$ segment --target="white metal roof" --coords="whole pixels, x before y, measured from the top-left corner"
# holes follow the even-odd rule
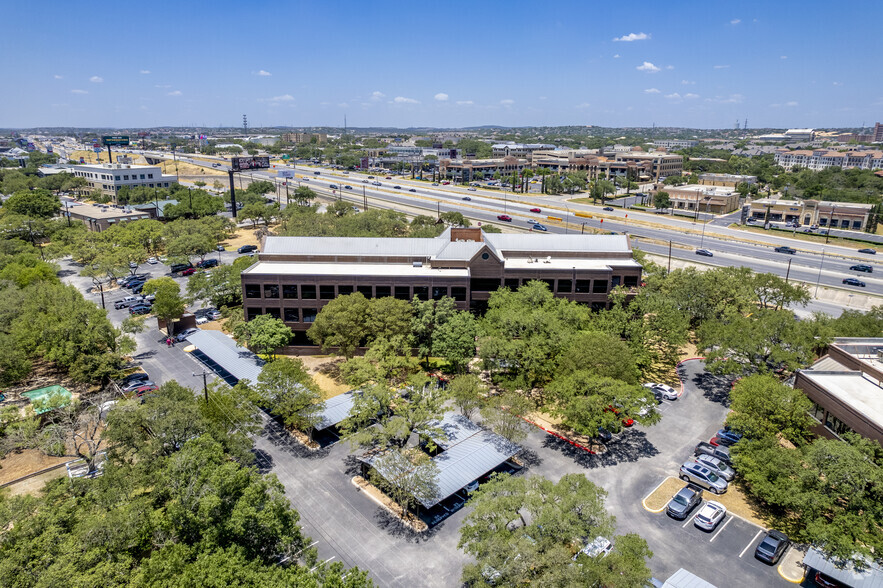
[[[439,469],[437,497],[420,502],[427,508],[431,507],[498,466],[520,451],[520,447],[491,431],[482,430],[459,442],[432,458]]]
[[[222,332],[211,330],[199,330],[187,337],[187,341],[196,347],[210,362],[200,359],[214,369],[212,362],[234,377],[239,380],[248,380],[253,383],[257,382],[258,377],[263,369],[264,361],[246,348],[237,346],[236,342]]]
[[[663,584],[663,588],[716,588],[714,585],[698,577],[685,569],[681,568],[674,574]]]
[[[551,259],[541,258],[532,258],[529,262],[528,258],[511,258],[505,260],[504,265],[506,269],[530,270],[554,270],[558,271],[575,269],[580,270],[606,270],[611,271],[612,267],[623,268],[621,267],[637,268],[641,265],[631,259],[597,259],[565,258],[552,256]]]
[[[496,250],[502,252],[510,251],[525,252],[548,252],[554,256],[554,252],[579,252],[590,254],[594,252],[615,253],[631,253],[628,237],[624,235],[574,235],[546,234],[542,236],[531,234],[487,233],[483,235],[484,240]]]
[[[428,424],[429,427],[442,429],[444,436],[438,435],[430,435],[435,443],[442,449],[447,449],[482,430],[480,426],[459,413],[446,413],[440,421],[435,421]]]
[[[416,267],[412,264],[391,264],[342,262],[332,263],[286,262],[271,262],[261,261],[241,272],[250,275],[290,275],[351,276],[429,277],[442,278],[468,278],[469,270],[465,268],[444,269],[432,268],[428,264]]]
[[[883,568],[872,561],[867,560],[861,570],[857,570],[852,563],[840,565],[830,560],[814,547],[809,550],[803,560],[804,564],[838,581],[851,588],[883,588]]]
[[[348,417],[350,411],[354,403],[354,395],[359,391],[350,391],[326,400],[322,411],[319,415],[320,419],[319,423],[315,426],[315,430],[322,430],[332,426],[338,424]]]

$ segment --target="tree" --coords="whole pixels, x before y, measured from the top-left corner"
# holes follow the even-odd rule
[[[530,426],[522,417],[526,415],[534,409],[532,402],[524,396],[514,392],[506,392],[500,395],[490,397],[485,406],[481,407],[481,416],[485,423],[491,430],[514,443],[520,442],[527,437]]]
[[[452,378],[448,386],[448,391],[455,404],[462,414],[467,418],[471,418],[474,413],[480,406],[482,397],[488,391],[477,375],[471,374],[464,374]]]
[[[403,520],[412,507],[423,501],[434,499],[438,493],[438,484],[439,468],[426,453],[416,448],[407,449],[389,449],[375,458],[372,464],[372,480],[375,484],[386,488],[391,497],[402,509]]]
[[[46,423],[41,433],[43,447],[48,449],[51,454],[66,455],[69,447],[73,455],[85,461],[89,473],[94,472],[97,466],[97,457],[105,449],[107,442],[103,435],[105,425],[106,403],[116,396],[110,389],[104,389],[102,392],[70,401],[50,398],[45,406],[39,408],[47,410],[45,417]]]
[[[596,435],[599,427],[615,431],[621,427],[621,421],[630,418],[644,425],[656,424],[662,418],[657,410],[652,394],[642,386],[627,383],[607,377],[599,377],[586,370],[579,370],[568,375],[556,378],[548,387],[547,391],[552,400],[551,411],[564,418],[564,424],[582,435],[592,436]]]
[[[740,379],[730,391],[730,412],[727,417],[727,424],[751,439],[758,439],[780,435],[796,444],[803,444],[809,436],[812,421],[808,413],[812,408],[812,404],[802,391],[785,385],[771,375],[754,375]]]
[[[283,421],[286,426],[311,433],[313,428],[318,422],[325,403],[320,402],[322,397],[318,387],[299,359],[293,359],[282,357],[271,362],[262,369],[255,387],[258,403]]]
[[[251,182],[248,186],[247,191],[255,194],[264,195],[270,193],[275,192],[276,188],[272,182],[261,180],[263,181],[259,181]]]
[[[433,342],[436,330],[441,325],[450,320],[456,311],[454,299],[447,297],[436,300],[421,301],[415,297],[412,301],[414,312],[411,329],[415,344],[418,348],[418,355],[426,361],[434,351]]]
[[[3,204],[3,210],[9,213],[22,215],[31,218],[49,218],[57,215],[61,208],[61,204],[58,197],[49,193],[47,190],[38,189],[33,191],[27,190],[19,190],[14,192]]]
[[[306,186],[300,186],[291,194],[291,198],[298,206],[309,206],[319,196],[313,190]]]
[[[190,190],[186,193],[178,192],[177,195],[181,200],[176,204],[168,204],[163,209],[163,214],[167,219],[172,220],[180,218],[195,219],[216,214],[225,210],[223,199],[212,195],[204,190]]]
[[[562,350],[558,360],[558,372],[563,375],[570,374],[580,370],[585,370],[601,377],[608,377],[632,384],[637,383],[639,374],[631,349],[621,338],[599,331],[581,331],[573,336]]]
[[[210,271],[196,272],[189,277],[187,285],[188,298],[192,302],[199,300],[208,300],[217,308],[238,306],[242,304],[241,272],[256,262],[256,257],[242,256],[236,259],[229,265],[221,265]]]
[[[193,256],[203,260],[207,254],[215,250],[218,242],[223,239],[225,233],[223,221],[217,224],[212,223],[212,219],[207,218],[196,220],[179,220],[165,225],[165,236],[167,253],[173,259],[190,260]]]
[[[359,345],[367,334],[366,320],[369,315],[370,304],[363,294],[358,292],[348,295],[339,296],[324,306],[307,332],[308,337],[315,343],[320,344],[324,353],[332,347],[338,347],[338,353],[350,359]]]
[[[636,535],[612,536],[616,520],[604,508],[606,492],[591,482],[582,474],[565,474],[557,484],[539,476],[526,477],[495,476],[471,496],[469,503],[473,510],[467,515],[461,528],[459,547],[477,560],[464,566],[462,580],[466,584],[479,586],[498,585],[578,586],[605,586],[611,588],[628,588],[648,583],[651,574],[645,562],[652,555],[644,540]],[[586,544],[598,535],[610,538],[614,546],[612,552],[605,557],[593,558],[583,555],[573,559]]]
[[[434,333],[432,344],[432,355],[444,358],[451,370],[458,373],[465,371],[466,365],[475,357],[476,339],[478,332],[478,324],[473,315],[467,311],[455,311],[448,320],[438,325]]]
[[[180,317],[184,313],[186,306],[184,299],[180,295],[180,287],[174,279],[169,277],[162,277],[149,280],[144,284],[143,291],[146,294],[152,294],[156,297],[153,304],[152,311],[156,316],[165,322],[167,331],[171,336],[172,332],[172,321]]]
[[[369,342],[381,338],[389,340],[399,337],[409,337],[413,315],[413,308],[409,301],[388,297],[369,299],[369,306],[365,322],[366,337]]]
[[[671,207],[671,201],[669,193],[665,191],[658,191],[654,197],[654,204],[656,208],[663,210],[667,209]]]
[[[453,211],[450,211],[441,213],[440,218],[444,223],[450,226],[461,227],[468,227],[472,224],[464,217],[462,213]]]
[[[291,329],[280,319],[268,314],[263,314],[251,320],[241,323],[234,329],[234,335],[240,345],[244,345],[252,348],[258,353],[273,357],[276,350],[289,342],[292,336]]]

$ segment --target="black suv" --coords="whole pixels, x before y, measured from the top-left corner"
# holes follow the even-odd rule
[[[170,268],[171,273],[179,273],[185,270],[185,269],[192,268],[192,264],[188,262],[188,263],[173,264]]]
[[[781,246],[774,249],[777,252],[789,254],[793,255],[796,254],[796,250],[790,247],[786,246]]]
[[[197,265],[198,268],[206,269],[219,266],[219,261],[216,259],[208,259],[200,262]]]
[[[237,251],[240,254],[248,253],[250,252],[257,251],[258,247],[255,245],[242,245],[244,246],[239,247]]]
[[[755,553],[755,557],[760,560],[773,565],[780,559],[790,544],[789,538],[784,534],[775,530],[770,530],[764,538],[756,548]]]

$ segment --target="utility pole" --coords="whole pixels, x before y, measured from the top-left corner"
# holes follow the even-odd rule
[[[204,391],[204,398],[207,405],[208,401],[208,395],[207,380],[207,376],[208,372],[202,370],[201,374],[195,373],[192,374],[193,377],[197,377],[201,375],[203,379]]]
[[[233,170],[232,169],[228,171],[230,184],[231,211],[234,220],[237,216],[237,212],[235,196],[235,190]]]
[[[817,298],[820,281],[825,254],[825,250],[823,247],[822,254],[820,264],[814,296]]]
[[[671,266],[672,246],[672,241],[669,241],[668,265],[668,273],[672,272],[671,271]]]

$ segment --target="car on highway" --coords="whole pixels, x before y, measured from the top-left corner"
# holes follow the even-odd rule
[[[694,507],[702,502],[703,490],[697,486],[690,484],[680,489],[670,500],[666,509],[666,514],[671,517],[678,520],[685,520]]]
[[[876,254],[876,250],[874,249],[869,248],[866,248],[858,250],[859,253],[870,254],[872,255]]]
[[[476,188],[472,187],[468,188],[469,191],[476,191]]]
[[[700,486],[707,489],[716,494],[722,494],[726,492],[728,487],[728,482],[724,479],[716,474],[708,468],[695,462],[686,462],[680,467],[679,474],[680,479]]]
[[[526,221],[528,222],[526,223],[534,225],[539,223],[537,221],[533,219],[530,219]]]
[[[391,176],[387,176],[384,178],[388,180],[391,179],[393,178]]]
[[[697,255],[709,257],[713,257],[713,253],[706,249],[696,249],[695,254]]]
[[[548,228],[542,224],[538,223],[535,223],[531,229],[546,232],[548,231]]]
[[[403,188],[399,185],[395,185],[394,188],[394,189],[398,189],[399,190]]]
[[[329,184],[329,188],[334,189],[339,189],[339,186],[335,184]]]
[[[152,309],[152,305],[145,303],[137,303],[139,304],[132,305],[129,309],[130,315],[140,315],[149,314]]]
[[[381,186],[382,184],[381,182],[377,181],[376,181],[372,183],[372,185],[377,186]]]
[[[178,342],[182,342],[186,340],[186,338],[200,330],[196,328],[188,328],[175,336],[175,340]]]
[[[696,462],[708,468],[729,482],[733,480],[735,476],[735,471],[727,464],[718,457],[703,454],[694,458]]]
[[[862,287],[866,287],[866,283],[856,278],[847,278],[842,280],[842,284]]]
[[[531,208],[529,211],[533,213],[541,213],[541,209],[539,208]]]
[[[438,186],[440,185],[436,182],[434,182],[430,185],[434,186]]]
[[[849,267],[850,271],[855,271],[869,273],[873,272],[872,266],[864,264],[858,264]]]
[[[678,392],[673,388],[665,384],[657,383],[646,383],[642,385],[655,393],[653,394],[668,400],[673,401],[679,398]]]
[[[708,501],[699,511],[693,520],[695,527],[710,532],[714,530],[717,526],[726,516],[726,508],[718,502],[714,501]]]
[[[610,212],[614,211],[614,208],[608,206],[603,208],[604,211],[610,211]]]
[[[777,563],[787,549],[790,544],[789,538],[782,532],[775,530],[769,530],[762,541],[757,546],[755,552],[755,558],[773,565]]]
[[[450,181],[444,181],[443,180],[442,185],[449,185],[450,183]]]
[[[472,200],[471,197],[467,196],[466,196],[461,199],[464,201],[470,201]]]
[[[309,181],[311,180],[307,177],[305,175],[302,179],[304,180],[302,181]]]
[[[368,179],[375,179],[375,176],[371,175],[370,176],[369,174]]]
[[[353,189],[352,186],[348,185],[346,185],[345,184],[344,189],[351,190]]]
[[[407,191],[412,192],[416,192],[416,189],[415,188],[411,188]]]
[[[779,246],[774,249],[774,251],[781,253],[791,254],[792,255],[796,254],[796,250],[790,247],[786,246]]]
[[[506,215],[498,215],[497,218],[498,220],[507,222],[511,222],[512,220],[512,218],[510,216]]]
[[[710,455],[720,459],[727,464],[731,464],[731,458],[729,450],[727,447],[717,446],[704,442],[699,442],[694,451],[694,456],[705,455]]]

